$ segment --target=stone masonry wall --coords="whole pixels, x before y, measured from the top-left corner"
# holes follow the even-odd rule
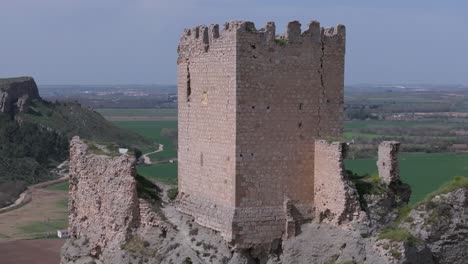
[[[234,213],[235,183],[235,120],[236,94],[235,90],[236,80],[236,22],[225,25],[221,34],[217,25],[209,27],[197,27],[184,31],[179,44],[178,71],[178,125],[179,133],[178,166],[179,210],[195,217],[198,223],[222,232],[223,237],[229,240],[232,236],[232,220]]]
[[[314,193],[314,139],[325,137],[337,137],[342,135],[344,62],[345,44],[345,30],[343,26],[330,29],[321,29],[319,22],[311,22],[302,33],[299,21],[289,22],[285,34],[276,39],[275,27],[274,23],[268,23],[265,29],[257,30],[253,23],[247,22],[239,28],[237,49],[238,81],[236,87],[237,102],[236,173],[236,206],[255,213],[257,221],[263,223],[269,219],[261,217],[265,208],[271,208],[268,217],[274,216],[277,220],[269,225],[272,231],[264,237],[261,233],[257,234],[266,241],[278,238],[279,233],[285,231],[283,204],[285,196],[289,197],[295,206],[302,209],[299,217],[308,218],[312,216]],[[248,236],[258,236],[253,229]]]
[[[314,187],[314,153],[315,139],[341,136],[343,123],[343,99],[345,32],[344,26],[327,29],[320,28],[319,22],[312,22],[303,33],[299,22],[295,21],[288,24],[286,32],[283,36],[276,36],[274,23],[268,23],[265,29],[256,29],[252,22],[233,22],[225,24],[220,33],[217,25],[196,28],[184,31],[178,50],[179,132],[179,210],[194,216],[197,222],[220,231],[226,238],[230,238],[238,244],[266,243],[281,237],[285,230],[287,215],[283,207],[286,196],[293,205],[299,218],[311,218],[313,213]]]
[[[387,185],[400,181],[399,168],[398,156],[400,145],[400,143],[395,141],[384,141],[379,144],[378,151],[378,159],[377,164],[379,176]]]
[[[360,207],[358,194],[345,171],[343,162],[347,146],[345,143],[337,142],[329,143],[323,140],[318,140],[315,144],[315,171],[314,175],[315,179],[315,197],[314,202],[317,216],[322,220],[337,224],[342,224],[362,217],[364,214]]]
[[[70,171],[69,226],[72,239],[81,238],[86,238],[91,248],[92,255],[98,259],[106,259],[106,254],[113,255],[115,250],[120,250],[120,245],[126,240],[131,228],[139,226],[140,211],[135,178],[135,158],[127,155],[122,155],[114,158],[103,155],[96,155],[89,153],[87,145],[75,136],[70,142]]]

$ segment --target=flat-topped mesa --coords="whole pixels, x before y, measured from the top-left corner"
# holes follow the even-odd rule
[[[0,79],[0,112],[4,113],[13,114],[17,112],[27,112],[31,99],[38,99],[40,98],[37,86],[33,78],[29,77],[20,77],[14,78]]]
[[[274,22],[268,22],[264,28],[256,29],[254,22],[244,21],[233,21],[224,24],[221,32],[217,23],[210,26],[198,26],[191,29],[185,29],[181,37],[178,48],[178,62],[185,61],[191,57],[200,55],[208,52],[213,45],[219,45],[223,46],[230,45],[234,48],[243,48],[234,44],[239,43],[243,43],[267,49],[271,52],[281,48],[292,49],[297,48],[298,45],[304,45],[309,46],[314,44],[317,46],[330,45],[332,44],[337,48],[344,50],[346,33],[345,26],[340,24],[334,27],[328,28],[321,28],[319,22],[313,21],[309,23],[306,30],[301,31],[301,24],[297,21],[293,21],[288,23],[285,33],[281,35],[276,35],[276,27]],[[248,39],[250,43],[245,43],[244,39]]]

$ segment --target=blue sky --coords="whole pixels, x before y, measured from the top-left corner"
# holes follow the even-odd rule
[[[332,26],[339,23],[347,26],[346,84],[367,83],[441,83],[468,84],[468,0],[395,0],[391,1],[377,0],[295,1],[211,0],[0,0],[0,77],[23,75],[33,76],[39,84],[114,84],[149,83],[176,84],[176,48],[183,28],[201,24],[222,23],[232,20],[249,20],[255,22],[257,28],[263,27],[267,21],[276,21],[278,32],[283,32],[288,21],[298,20],[305,26],[310,20],[319,20],[323,26]]]

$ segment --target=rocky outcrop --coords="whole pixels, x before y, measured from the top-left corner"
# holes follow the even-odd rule
[[[463,188],[444,194],[437,195],[430,200],[421,204],[411,211],[401,226],[410,231],[412,235],[426,243],[437,263],[444,264],[449,264],[466,263],[468,256],[468,189],[464,188]]]
[[[395,141],[385,141],[378,145],[378,159],[377,164],[379,177],[377,182],[374,181],[368,182],[366,187],[360,189],[365,191],[361,195],[361,204],[368,216],[369,222],[369,231],[373,231],[393,221],[397,218],[398,214],[397,208],[406,205],[409,201],[411,194],[411,189],[409,185],[404,183],[400,180],[398,158],[400,143]]]
[[[0,79],[0,112],[4,113],[13,114],[19,112],[26,112],[30,104],[31,100],[40,98],[37,86],[33,78],[29,77],[21,77],[19,78]]]

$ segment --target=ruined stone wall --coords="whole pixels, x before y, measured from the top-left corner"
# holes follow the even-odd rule
[[[179,44],[178,71],[178,111],[179,147],[178,151],[179,207],[181,211],[194,216],[199,223],[220,231],[229,240],[231,236],[232,220],[234,212],[235,182],[235,151],[236,63],[236,36],[235,23],[225,24],[221,33],[218,26],[204,27],[198,27],[184,31]]]
[[[286,198],[291,201],[299,218],[311,218],[313,211],[314,187],[314,143],[317,138],[342,136],[345,30],[343,26],[322,30],[318,22],[312,22],[303,33],[298,22],[289,23],[286,33],[278,38],[273,23],[268,23],[266,29],[257,30],[252,22],[232,22],[225,25],[220,33],[217,26],[195,28],[184,32],[179,45],[178,70],[179,116],[179,210],[195,216],[197,222],[220,231],[228,238],[232,238],[238,244],[255,244],[269,242],[283,235],[288,217],[283,205]]]
[[[344,168],[344,160],[347,146],[345,143],[337,142],[329,143],[324,140],[319,140],[315,142],[315,174],[314,172],[315,181],[314,192],[315,196],[314,203],[316,210],[317,217],[321,220],[325,220],[332,223],[341,224],[357,219],[365,214],[361,210],[359,202],[359,197],[357,192],[350,180]]]
[[[379,176],[386,184],[389,184],[400,181],[399,168],[398,156],[400,145],[400,143],[395,141],[384,141],[379,144],[378,151],[378,159],[377,164]]]
[[[89,154],[87,145],[76,136],[70,142],[70,168],[69,223],[70,232],[73,239],[80,238],[86,238],[94,257],[99,259],[106,258],[105,254],[113,254],[112,251],[119,249],[121,244],[126,240],[131,228],[139,226],[140,211],[135,178],[135,158],[127,155],[112,157],[100,155]]]

